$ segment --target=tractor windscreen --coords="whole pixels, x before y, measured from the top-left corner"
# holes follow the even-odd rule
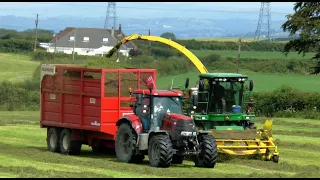
[[[153,106],[154,108],[153,113],[154,111],[154,116],[158,118],[163,119],[164,114],[167,113],[173,113],[182,114],[181,98],[179,97],[154,97],[153,102]]]
[[[243,89],[243,82],[226,82],[212,81],[210,89],[211,89],[211,93],[209,109],[209,113],[231,113],[233,112],[232,107],[235,106],[241,106],[242,101]]]

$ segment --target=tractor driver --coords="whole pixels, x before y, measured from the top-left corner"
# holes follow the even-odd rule
[[[161,98],[156,98],[157,100],[156,104],[155,102],[154,111],[155,116],[154,120],[154,124],[158,126],[160,126],[161,123],[160,123],[163,117],[165,111],[164,110],[164,103],[163,103]]]
[[[221,84],[220,86],[220,82],[216,82],[214,85],[213,91],[215,92],[213,92],[214,98],[213,96],[214,101],[214,105],[218,105],[218,108],[221,109],[222,109],[224,103],[222,102],[225,102],[225,89]]]

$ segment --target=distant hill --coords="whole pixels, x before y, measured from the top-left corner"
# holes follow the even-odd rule
[[[151,35],[158,35],[158,36],[164,32],[173,32],[179,38],[195,38],[218,37],[254,37],[254,33],[257,25],[257,21],[240,18],[238,19],[230,19],[226,20],[218,19],[198,19],[190,18],[186,19],[172,18],[146,19],[129,18],[120,18],[117,24],[122,24],[123,31],[127,34],[137,33],[140,34],[147,34],[150,27],[151,31]],[[103,28],[104,24],[104,17],[96,18],[68,17],[51,17],[53,18],[39,19],[39,28],[51,30],[58,32],[66,27],[84,27]],[[20,31],[35,28],[35,20],[31,18],[12,16],[0,16],[0,28],[5,28],[18,30]],[[277,33],[283,34],[280,36],[286,37],[280,28],[284,21],[272,21],[272,28]]]

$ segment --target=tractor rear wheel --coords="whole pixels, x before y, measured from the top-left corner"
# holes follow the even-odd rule
[[[195,164],[196,167],[203,167],[210,168],[214,168],[215,165],[218,158],[218,154],[217,147],[215,139],[211,136],[207,135],[202,135],[197,139],[199,140],[200,148],[201,151],[199,155],[193,156],[193,160]]]
[[[173,155],[173,150],[172,143],[168,135],[160,134],[156,135],[155,135],[150,139],[148,147],[148,153],[150,164],[153,167],[169,167],[172,161]]]
[[[68,154],[72,155],[79,154],[81,152],[81,148],[82,144],[80,141],[76,141],[71,139],[71,130],[67,129],[63,129],[60,136],[60,152],[63,154]]]
[[[144,160],[144,155],[136,155],[136,148],[135,146],[137,142],[137,135],[133,129],[126,123],[122,123],[118,129],[116,136],[115,145],[115,149],[116,155],[119,161],[129,163],[140,163]]]
[[[54,152],[58,152],[60,151],[59,144],[60,134],[60,130],[57,128],[52,128],[54,127],[50,128],[49,129],[47,135],[47,146],[49,151]]]
[[[182,164],[184,159],[184,156],[181,156],[174,154],[172,160],[172,164]]]

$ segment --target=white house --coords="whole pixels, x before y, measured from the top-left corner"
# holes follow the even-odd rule
[[[102,56],[112,49],[121,39],[125,37],[125,36],[121,30],[121,25],[119,25],[119,30],[96,28],[74,28],[68,27],[59,33],[52,39],[50,43],[41,45],[49,52],[55,52],[60,53],[72,54],[73,51],[80,55]],[[130,41],[125,44],[121,46],[119,52],[127,56],[128,56],[130,50],[137,47]]]

